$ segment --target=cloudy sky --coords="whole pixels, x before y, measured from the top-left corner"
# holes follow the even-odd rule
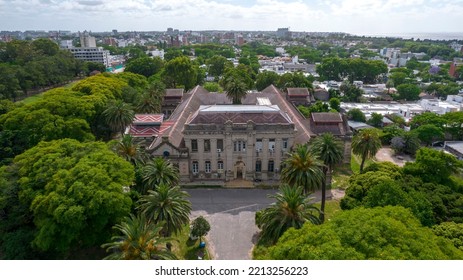
[[[315,31],[346,32],[354,34],[390,34],[420,32],[463,32],[463,0],[258,0],[75,0],[0,0],[0,30],[75,30],[108,31],[115,29],[121,31],[144,30],[163,31],[170,27],[181,30],[275,30],[280,27],[289,27],[291,31]]]

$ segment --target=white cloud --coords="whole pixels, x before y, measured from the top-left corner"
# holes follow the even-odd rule
[[[214,0],[51,0],[0,0],[0,29],[16,30],[33,29],[56,29],[104,31],[116,28],[120,30],[164,30],[168,27],[195,30],[213,29],[232,30],[275,30],[279,27],[288,27],[296,31],[342,31],[356,33],[368,32],[373,33],[378,30],[384,32],[401,30],[405,32],[426,31],[459,31],[458,18],[463,12],[463,0],[331,0],[327,1],[317,0],[266,0],[244,1]]]

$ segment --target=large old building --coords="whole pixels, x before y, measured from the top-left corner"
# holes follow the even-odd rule
[[[162,120],[162,115],[155,116],[155,121],[144,115],[137,115],[136,120],[128,131],[135,136],[142,137],[151,143],[145,145],[152,155],[165,157],[178,166],[181,182],[228,181],[236,179],[256,181],[278,180],[282,163],[287,156],[287,152],[297,144],[307,143],[311,136],[316,136],[319,130],[315,133],[308,129],[312,120],[303,118],[294,105],[286,99],[284,94],[273,86],[269,86],[261,92],[248,93],[242,101],[243,105],[232,105],[226,94],[210,93],[202,87],[198,86],[187,93],[183,93],[181,101],[167,120]],[[342,123],[333,124],[345,135],[342,118],[338,116],[334,121]]]

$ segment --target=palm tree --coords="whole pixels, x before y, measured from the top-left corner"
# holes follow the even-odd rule
[[[155,190],[149,190],[147,195],[142,196],[140,200],[140,206],[138,207],[152,222],[157,223],[161,222],[165,223],[163,227],[163,236],[169,236],[180,231],[183,226],[189,222],[189,217],[191,210],[191,203],[187,198],[189,195],[185,192],[180,190],[179,186],[172,187],[161,183]]]
[[[281,178],[284,183],[294,186],[302,186],[306,194],[313,191],[320,186],[323,180],[323,170],[322,172],[323,163],[316,158],[310,151],[306,143],[305,145],[297,145],[294,151],[288,154],[289,157],[283,163],[284,168],[282,169]]]
[[[118,141],[114,147],[115,152],[134,165],[142,164],[147,160],[147,155],[144,149],[134,142],[133,138],[130,134],[126,134]]]
[[[142,169],[142,176],[143,188],[142,193],[146,193],[146,190],[150,189],[153,190],[159,185],[173,186],[177,185],[179,180],[179,176],[178,169],[169,161],[161,157],[156,157],[151,161],[146,164]]]
[[[381,141],[380,141],[378,129],[371,128],[369,129],[364,129],[354,136],[352,142],[352,150],[354,154],[361,156],[362,159],[360,167],[360,174],[363,170],[364,164],[366,159],[369,158],[374,157],[381,147]]]
[[[160,82],[153,82],[149,87],[146,92],[142,95],[136,107],[136,111],[139,113],[151,114],[154,113],[160,113],[162,104],[164,98],[164,94],[165,86]]]
[[[123,135],[126,128],[129,125],[133,122],[135,114],[130,105],[120,100],[116,100],[118,101],[111,102],[108,106],[102,113],[103,116],[110,129],[114,132],[119,132]]]
[[[233,104],[241,104],[241,99],[245,97],[247,93],[246,90],[246,85],[238,79],[231,79],[225,82],[224,89],[226,92],[227,97],[232,100]]]
[[[322,183],[322,196],[320,212],[320,220],[323,224],[324,220],[324,213],[326,198],[326,187],[328,179],[328,173],[331,177],[331,171],[334,165],[340,163],[343,158],[343,146],[341,142],[334,135],[330,133],[324,133],[316,138],[313,142],[311,148],[312,153],[316,155],[318,159],[319,159],[323,162],[325,166],[323,167],[324,179]],[[330,176],[329,184],[331,184],[331,178]]]
[[[113,252],[104,259],[119,260],[147,260],[154,259],[171,260],[176,259],[175,255],[165,248],[167,243],[173,239],[162,237],[160,233],[162,229],[163,224],[161,223],[154,224],[147,221],[144,215],[135,216],[131,214],[128,218],[127,216],[124,221],[113,227],[115,230],[119,231],[121,235],[115,236],[112,237],[113,242],[104,244],[101,247],[106,248],[107,252]]]
[[[260,239],[264,242],[268,242],[275,244],[279,237],[288,229],[292,227],[297,229],[301,228],[304,223],[308,221],[314,224],[321,224],[318,215],[319,211],[316,207],[312,206],[309,202],[311,198],[306,197],[303,193],[303,188],[299,186],[291,187],[287,185],[280,186],[279,193],[273,195],[269,195],[270,198],[274,198],[277,200],[271,206],[256,213],[256,225],[262,230]]]

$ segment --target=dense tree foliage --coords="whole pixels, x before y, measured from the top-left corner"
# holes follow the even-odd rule
[[[402,84],[398,86],[397,85],[398,97],[400,99],[411,101],[420,99],[419,98],[419,95],[421,91],[419,87],[415,85],[411,84]]]
[[[193,220],[193,221],[191,225],[191,235],[194,236],[199,237],[201,243],[203,235],[204,236],[207,235],[210,229],[210,225],[208,221],[202,216],[200,216]]]
[[[353,108],[347,112],[347,117],[351,120],[359,122],[366,122],[366,118],[364,113],[359,109],[357,108]]]
[[[173,253],[166,248],[166,244],[171,240],[170,238],[162,237],[161,232],[163,224],[161,223],[155,224],[148,221],[144,215],[135,216],[131,214],[130,216],[125,218],[125,220],[113,227],[121,234],[112,237],[113,242],[104,244],[101,246],[107,249],[107,251],[112,253],[104,259],[117,260],[150,260],[154,259],[165,260],[173,260],[177,258]]]
[[[148,78],[149,77],[158,73],[162,68],[164,64],[163,60],[161,58],[157,57],[149,58],[151,57],[141,57],[136,59],[130,60],[127,64],[125,68],[125,71],[133,73],[142,75]]]
[[[302,187],[306,194],[310,193],[321,187],[323,180],[323,164],[311,151],[307,144],[303,145],[300,144],[295,147],[294,151],[290,152],[287,159],[283,163],[283,168],[281,172],[281,178],[282,182],[295,187]]]
[[[75,59],[69,51],[59,49],[57,44],[50,40],[42,38],[32,41],[20,41],[14,40],[0,46],[0,99],[10,99],[15,100],[22,95],[27,95],[30,90],[53,86],[70,81],[84,69],[82,62]]]
[[[49,91],[44,94],[42,98],[35,102],[24,106],[19,106],[5,114],[0,116],[0,140],[2,144],[0,151],[0,155],[3,160],[10,159],[28,149],[33,147],[41,141],[47,141],[64,138],[70,138],[82,141],[94,139],[90,127],[89,122],[95,114],[95,106],[88,100],[82,98],[80,93],[67,89],[60,88]]]
[[[179,232],[185,225],[189,223],[189,216],[191,212],[191,202],[187,199],[189,195],[177,186],[171,186],[164,184],[160,184],[153,190],[149,190],[147,195],[142,196],[139,202],[140,202],[139,208],[152,223],[163,223],[162,235],[166,237]]]
[[[366,60],[358,58],[353,59],[349,58],[346,59],[334,57],[324,58],[321,64],[317,66],[316,70],[317,72],[323,80],[330,80],[341,81],[348,78],[351,83],[354,81],[362,81],[366,83],[372,83],[376,82],[380,75],[387,73],[387,65],[383,61],[373,60]]]
[[[199,70],[197,65],[194,65],[188,57],[185,56],[181,56],[168,61],[165,65],[163,73],[163,82],[169,87],[175,88],[182,87],[186,90],[191,89],[198,84],[198,79],[197,75]]]
[[[233,63],[226,58],[222,56],[218,55],[214,55],[214,56],[207,60],[206,63],[208,71],[208,75],[215,77],[216,81],[218,81],[220,76],[222,76],[226,68],[233,67]]]
[[[48,142],[42,142],[15,158],[12,165],[3,167],[0,172],[2,211],[4,218],[1,232],[2,248],[16,245],[27,252],[20,252],[25,258],[36,258],[38,252],[50,258],[73,257],[69,254],[75,250],[98,246],[109,239],[111,232],[111,227],[129,213],[132,201],[124,189],[130,185],[134,177],[134,171],[131,165],[108,149],[104,143],[96,142],[80,143],[76,140],[67,139]],[[16,258],[7,254],[6,258]],[[26,218],[17,219],[18,215]]]
[[[423,227],[410,211],[401,207],[386,206],[369,209],[360,208],[339,213],[328,222],[318,226],[307,223],[299,230],[290,229],[281,237],[276,245],[270,248],[269,253],[265,258],[274,259],[306,260],[313,259],[338,260],[358,260],[377,259],[390,260],[407,259],[412,260],[421,259],[425,260],[434,259],[463,259],[463,253],[454,247],[452,243],[444,238],[436,236],[431,229]]]
[[[273,198],[277,200],[268,207],[257,212],[255,216],[256,224],[261,230],[259,241],[264,244],[269,243],[274,244],[283,233],[290,228],[294,228],[298,229],[302,227],[304,223],[309,222],[316,224],[320,223],[318,216],[319,210],[310,204],[310,198],[304,195],[304,191],[301,186],[297,186],[282,185],[279,189],[278,193],[274,195],[269,195],[269,198]]]

